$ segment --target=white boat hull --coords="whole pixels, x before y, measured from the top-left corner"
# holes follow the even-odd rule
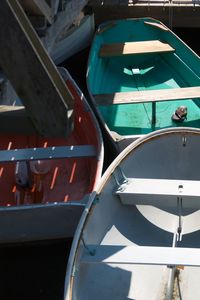
[[[94,32],[94,15],[92,14],[90,15],[86,15],[80,23],[81,24],[74,26],[70,31],[70,28],[65,38],[56,43],[50,52],[50,55],[56,65],[57,65],[61,63],[70,57],[89,46],[91,42]]]
[[[68,264],[65,286],[65,300],[84,300],[101,299],[108,300],[113,299],[117,300],[132,299],[147,300],[200,299],[200,289],[198,283],[200,275],[200,206],[199,197],[200,175],[199,171],[200,165],[199,155],[200,143],[200,129],[172,129],[155,132],[137,140],[129,146],[117,157],[104,174],[97,188],[97,192],[90,200],[83,214],[75,235]],[[143,179],[143,187],[138,183]],[[193,188],[186,189],[191,184]],[[163,184],[158,184],[158,179]],[[166,200],[166,194],[170,201]]]

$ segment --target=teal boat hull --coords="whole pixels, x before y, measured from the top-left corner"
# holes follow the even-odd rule
[[[177,99],[162,101],[151,102],[151,98],[139,103],[135,102],[106,103],[107,100],[106,95],[112,95],[129,92],[144,92],[149,91],[153,92],[158,90],[173,89],[179,89],[200,86],[200,60],[197,54],[192,51],[186,44],[164,25],[156,20],[148,18],[130,19],[108,22],[101,25],[98,29],[94,38],[88,62],[87,81],[88,89],[100,122],[104,131],[112,141],[124,141],[120,144],[126,145],[137,137],[163,128],[176,127],[191,127],[200,128],[200,99],[197,97],[193,98],[189,96],[183,99]],[[148,49],[142,49],[143,53],[117,53],[116,48],[122,45],[125,50],[125,43],[130,44],[134,42],[133,47],[139,42],[149,42],[161,42],[164,46],[168,45],[174,50],[156,51],[148,52]],[[182,122],[175,122],[171,119],[174,113],[179,106],[187,106],[187,118]],[[107,53],[102,54],[101,50],[104,45],[112,46],[111,51],[107,48]],[[95,95],[101,96],[101,100],[105,96],[102,102]]]

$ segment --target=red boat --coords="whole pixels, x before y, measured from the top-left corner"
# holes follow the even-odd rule
[[[92,193],[96,186],[97,181],[100,179],[103,165],[103,145],[101,133],[95,117],[83,95],[67,71],[62,71],[67,87],[75,99],[74,108],[74,128],[71,134],[66,138],[45,138],[37,134],[27,116],[23,106],[0,106],[0,229],[0,243],[8,243],[63,238],[72,237],[76,228],[78,221],[90,194]]]

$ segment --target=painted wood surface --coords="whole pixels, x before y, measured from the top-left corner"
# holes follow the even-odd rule
[[[105,94],[95,95],[95,99],[98,105],[124,104],[152,102],[160,102],[165,101],[191,99],[200,98],[200,87],[190,87],[186,88],[178,88],[170,89],[152,90],[140,91],[124,92],[109,94]]]
[[[103,57],[106,56],[113,56],[128,55],[133,54],[131,55],[138,54],[152,53],[167,52],[171,52],[176,50],[168,44],[162,42],[158,40],[153,40],[151,41],[129,42],[121,43],[105,44],[101,47],[99,55]]]
[[[73,111],[73,98],[67,89],[55,66],[50,59],[38,37],[29,22],[22,8],[16,1],[10,0],[6,2],[1,2],[0,7],[0,39],[1,43],[0,58],[0,63],[2,68],[14,87],[18,95],[26,108],[28,114],[38,131],[43,135],[48,136],[66,136],[71,132],[73,125],[72,115]]]

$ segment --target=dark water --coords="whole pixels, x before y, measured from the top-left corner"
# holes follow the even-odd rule
[[[64,278],[65,276],[66,266],[71,244],[71,240],[63,240],[61,241],[36,244],[9,246],[0,247],[0,299],[9,300],[13,300],[18,299],[23,300],[27,299],[34,300],[46,299],[51,300],[59,300],[63,299]],[[64,65],[70,72],[85,94],[86,92],[85,76],[89,49],[86,49],[80,53],[64,63]],[[192,29],[176,29],[175,31],[192,49],[198,53],[200,53],[197,40],[198,30]]]
[[[198,36],[199,29],[194,29],[196,28],[191,29],[187,28],[181,29],[183,28],[177,28],[173,30],[186,44],[190,47],[199,55],[200,55],[200,48],[198,38],[199,34]]]
[[[35,244],[23,246],[19,246],[5,247],[0,249],[0,299],[9,300],[22,299],[38,300],[40,299],[57,300],[63,299],[63,290],[66,267],[68,255],[71,243],[71,239],[67,241],[60,241],[52,243]]]

